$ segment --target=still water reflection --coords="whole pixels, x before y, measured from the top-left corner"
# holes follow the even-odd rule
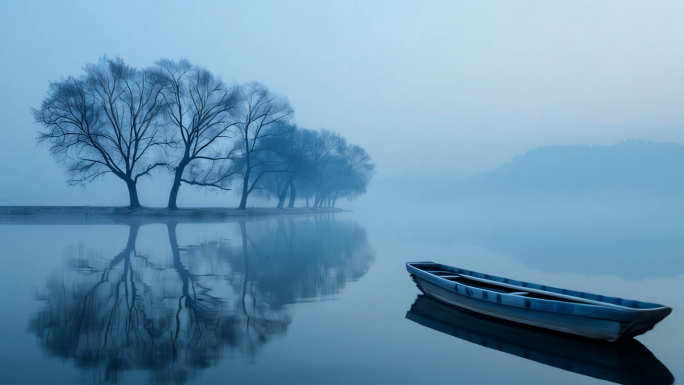
[[[367,241],[365,230],[350,221],[335,221],[330,215],[310,218],[291,218],[268,221],[236,221],[225,231],[235,237],[215,239],[196,244],[179,245],[177,233],[181,230],[177,223],[165,223],[171,255],[166,258],[156,258],[138,251],[136,247],[141,225],[129,224],[128,238],[121,252],[108,257],[85,243],[68,246],[65,251],[66,266],[49,278],[39,297],[44,306],[31,321],[29,329],[37,335],[40,346],[51,355],[73,361],[77,367],[90,372],[88,377],[116,383],[126,370],[143,369],[149,371],[155,383],[185,383],[191,373],[218,364],[228,350],[242,356],[254,357],[272,340],[287,333],[293,318],[287,305],[304,300],[319,300],[335,294],[349,281],[359,279],[367,272],[375,255]]]
[[[85,223],[74,219],[0,221],[0,343],[0,384],[54,384],[147,383],[200,384],[230,383],[371,384],[461,383],[466,384],[550,384],[665,383],[684,376],[683,309],[684,277],[675,269],[666,276],[644,269],[637,275],[607,274],[595,269],[571,270],[550,264],[541,267],[532,259],[465,239],[422,235],[426,228],[437,228],[431,219],[396,220],[370,211],[354,213],[233,219],[218,223],[141,221]],[[623,345],[598,344],[504,324],[487,322],[428,301],[415,300],[419,292],[405,270],[405,261],[430,260],[496,275],[567,288],[666,304],[675,311],[649,332]],[[643,247],[654,250],[647,258],[611,259],[636,265],[661,262],[663,255],[644,241]],[[544,243],[546,255],[562,255],[548,243]],[[495,232],[498,221],[480,232]],[[592,241],[575,234],[575,242]],[[680,243],[667,240],[670,250]]]
[[[615,343],[585,339],[504,322],[447,306],[420,294],[406,315],[406,318],[426,327],[478,345],[572,372],[616,383],[635,385],[643,384],[662,385],[672,384],[674,379],[669,370],[643,345],[632,338]]]

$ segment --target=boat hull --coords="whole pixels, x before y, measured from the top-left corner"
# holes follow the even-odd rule
[[[495,292],[450,281],[407,264],[407,268],[421,291],[427,296],[447,304],[488,316],[514,322],[584,337],[612,341],[641,334],[653,328],[655,324],[667,316],[672,310],[667,307],[648,309],[637,309],[597,306],[588,304],[527,298]],[[461,269],[451,268],[457,270],[460,274],[469,273],[475,277],[477,273]],[[534,284],[522,283],[531,288]]]
[[[427,296],[451,305],[481,314],[501,319],[533,326],[591,338],[615,341],[621,337],[620,331],[623,325],[615,321],[598,319],[532,310],[482,301],[458,294],[440,287],[420,278],[415,278],[420,289]]]

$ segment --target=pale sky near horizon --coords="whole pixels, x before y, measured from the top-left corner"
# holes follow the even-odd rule
[[[81,204],[126,204],[125,185],[111,176],[84,189],[66,186],[63,168],[52,161],[46,148],[34,145],[38,126],[33,123],[28,107],[37,106],[46,94],[48,82],[69,75],[79,75],[83,66],[103,55],[119,55],[132,66],[145,67],[160,58],[186,58],[209,69],[228,81],[259,81],[290,99],[299,126],[334,130],[368,150],[378,166],[378,177],[429,174],[467,175],[491,169],[532,148],[552,144],[612,144],[627,139],[684,143],[684,3],[675,1],[621,1],[541,0],[537,1],[340,1],[263,1],[257,2],[201,1],[98,2],[86,1],[7,1],[0,3],[0,53],[0,110],[2,114],[0,150],[0,205]],[[164,205],[168,175],[159,175],[141,191],[142,204]],[[224,199],[184,189],[179,204],[188,203],[191,196],[210,206]]]

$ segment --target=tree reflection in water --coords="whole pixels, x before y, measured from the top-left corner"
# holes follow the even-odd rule
[[[120,381],[126,370],[148,370],[156,383],[183,383],[199,370],[218,364],[227,350],[240,356],[255,357],[263,346],[275,337],[284,335],[292,319],[288,304],[304,300],[314,300],[335,294],[348,282],[361,278],[369,269],[375,255],[367,241],[365,230],[352,221],[339,221],[330,216],[268,220],[242,220],[226,224],[239,234],[232,241],[220,240],[187,246],[179,246],[177,235],[180,227],[175,223],[166,223],[171,251],[169,262],[155,263],[135,249],[140,225],[130,224],[126,247],[110,260],[82,244],[66,248],[66,266],[50,278],[39,299],[45,302],[43,308],[31,322],[30,330],[36,333],[40,345],[51,355],[73,360],[95,383]]]

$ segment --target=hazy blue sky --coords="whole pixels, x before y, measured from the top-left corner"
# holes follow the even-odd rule
[[[548,144],[609,144],[632,138],[663,142],[684,143],[684,3],[676,1],[454,1],[436,2],[360,1],[184,2],[5,1],[0,4],[0,53],[0,110],[2,114],[0,150],[0,204],[126,204],[124,184],[113,179],[82,189],[65,186],[63,169],[51,161],[46,148],[35,147],[37,125],[32,122],[28,107],[40,105],[50,80],[81,72],[81,67],[103,55],[119,55],[130,64],[142,68],[161,58],[185,58],[207,67],[230,82],[257,80],[290,98],[297,122],[304,127],[333,129],[366,148],[376,161],[380,177],[422,174],[467,174],[489,169],[531,148]],[[159,175],[155,184],[141,186],[142,204],[164,204],[168,176]],[[219,202],[210,196],[206,202]]]

